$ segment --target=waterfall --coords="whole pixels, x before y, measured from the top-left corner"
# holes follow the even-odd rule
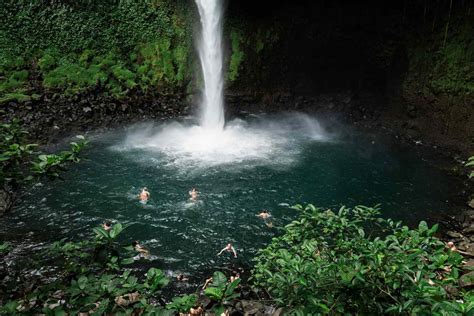
[[[201,126],[206,129],[218,130],[222,130],[224,126],[223,75],[222,33],[222,9],[221,5],[223,0],[196,0],[201,22],[201,32],[198,44],[198,51],[203,75],[204,85],[202,94],[201,113]]]

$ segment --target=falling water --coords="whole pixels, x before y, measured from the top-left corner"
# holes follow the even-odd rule
[[[224,126],[223,91],[222,59],[222,11],[221,4],[222,0],[196,0],[196,2],[200,16],[201,26],[201,34],[198,46],[199,56],[201,64],[204,82],[204,88],[201,107],[201,126],[206,129],[217,129],[222,130]]]
[[[166,166],[175,166],[180,170],[194,170],[201,167],[206,168],[219,165],[233,165],[245,167],[274,164],[289,166],[297,159],[306,142],[319,142],[331,139],[316,119],[301,114],[283,115],[278,119],[273,119],[267,116],[240,119],[236,118],[227,122],[224,121],[222,29],[222,0],[195,0],[199,11],[201,24],[201,32],[198,42],[198,50],[201,63],[204,82],[202,97],[200,125],[184,120],[141,126],[131,129],[120,149],[126,151],[136,149],[154,152],[158,161],[166,161]],[[299,136],[294,138],[295,130]]]

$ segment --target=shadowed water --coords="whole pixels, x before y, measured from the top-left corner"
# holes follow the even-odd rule
[[[319,206],[334,207],[344,204],[351,206],[359,204],[372,205],[380,202],[385,216],[402,219],[407,223],[414,223],[422,219],[434,219],[437,214],[450,211],[449,201],[460,185],[457,180],[446,175],[432,165],[429,154],[394,147],[382,140],[359,136],[346,137],[325,132],[314,118],[298,115],[269,118],[256,117],[230,122],[227,131],[205,148],[200,137],[213,137],[199,134],[199,128],[176,123],[164,125],[143,125],[91,137],[91,143],[84,153],[86,157],[79,165],[72,166],[62,182],[44,182],[33,187],[22,197],[12,213],[0,220],[3,232],[12,231],[25,236],[33,232],[54,240],[67,236],[77,239],[90,234],[91,228],[109,218],[127,225],[121,240],[126,244],[137,238],[156,256],[150,264],[172,272],[178,271],[203,276],[214,269],[231,264],[247,264],[260,248],[266,245],[279,228],[297,215],[286,206],[296,203],[313,203]],[[230,241],[238,251],[239,259],[215,255]],[[261,209],[268,209],[273,216],[274,228],[269,228],[256,215]],[[138,203],[137,196],[142,186],[148,186],[152,199],[145,205]],[[200,193],[198,202],[189,201],[188,191],[195,186]]]

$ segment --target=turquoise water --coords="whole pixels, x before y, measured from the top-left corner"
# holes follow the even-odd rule
[[[300,116],[281,116],[271,118],[253,117],[229,124],[229,129],[235,128],[238,141],[222,151],[182,152],[172,146],[169,152],[157,143],[164,137],[173,138],[174,133],[164,133],[171,127],[155,124],[120,129],[90,136],[91,143],[83,154],[84,160],[64,174],[64,181],[43,182],[34,186],[23,195],[12,213],[0,220],[4,234],[13,231],[18,235],[40,235],[43,239],[76,238],[90,235],[92,228],[107,219],[118,221],[127,226],[121,239],[125,244],[137,239],[152,251],[153,258],[144,264],[160,267],[171,274],[182,273],[203,277],[212,271],[223,267],[248,266],[259,248],[265,246],[281,227],[297,216],[288,206],[297,203],[311,203],[323,207],[382,204],[383,216],[400,219],[411,225],[423,219],[433,222],[451,210],[451,200],[461,185],[457,179],[449,176],[436,167],[437,163],[431,153],[414,146],[406,147],[395,145],[379,137],[349,133],[329,132],[315,121],[305,117],[306,123],[302,125]],[[238,258],[215,255],[229,242],[237,248]],[[270,210],[274,227],[270,228],[255,215],[263,209]],[[145,205],[140,204],[136,196],[145,185],[151,193],[151,200]],[[198,202],[189,201],[188,191],[194,186],[200,192]],[[249,131],[246,135],[239,134],[242,130]],[[265,151],[259,154],[259,148]]]

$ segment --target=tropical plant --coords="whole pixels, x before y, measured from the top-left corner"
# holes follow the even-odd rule
[[[167,309],[181,313],[186,313],[192,308],[196,305],[198,297],[194,294],[190,294],[192,295],[184,295],[180,297],[175,297],[173,298],[171,303],[168,303],[166,306]]]
[[[230,301],[239,297],[240,295],[235,292],[241,280],[239,277],[232,281],[226,279],[228,278],[222,272],[216,271],[218,272],[214,272],[210,286],[206,288],[204,294],[216,303],[213,307],[213,309],[217,315],[224,313],[226,306]]]
[[[0,245],[0,254],[5,252],[9,252],[8,251],[10,247],[10,244],[7,242],[2,242]]]
[[[87,142],[83,136],[77,136],[79,142],[70,142],[71,148],[67,151],[63,151],[57,154],[44,154],[36,150],[38,145],[29,143],[26,140],[27,131],[23,129],[18,119],[13,119],[10,123],[4,124],[0,124],[0,184],[4,186],[9,185],[16,186],[42,176],[53,178],[59,177],[59,171],[63,171],[68,163],[78,163],[80,160],[78,156],[81,150],[86,146]]]
[[[141,282],[140,276],[132,275],[132,271],[123,267],[131,261],[118,260],[122,257],[130,257],[131,248],[120,245],[118,238],[123,229],[122,224],[116,223],[108,232],[101,227],[96,227],[92,230],[96,233],[95,238],[77,242],[68,242],[62,241],[54,243],[47,252],[49,258],[54,260],[60,272],[59,277],[53,282],[37,287],[33,291],[25,293],[21,299],[10,301],[0,308],[0,313],[15,314],[31,314],[44,313],[50,315],[57,315],[87,313],[100,315],[104,313],[123,314],[132,314],[136,311],[141,313],[166,312],[162,307],[151,303],[150,299],[160,296],[160,290],[170,282],[161,270],[154,268],[149,269]]]
[[[253,281],[257,287],[267,290],[278,303],[288,307],[290,313],[298,315],[319,314],[379,314],[383,313],[410,314],[442,313],[455,314],[462,309],[467,313],[474,313],[474,302],[468,300],[473,297],[459,289],[458,283],[460,267],[463,257],[457,253],[447,250],[443,242],[434,236],[438,225],[429,228],[425,222],[421,222],[417,229],[411,229],[389,219],[378,218],[379,209],[360,206],[350,209],[342,207],[336,212],[329,210],[324,211],[311,205],[305,206],[297,205],[292,208],[300,212],[300,217],[285,227],[283,236],[274,238],[269,246],[259,253],[253,273]]]

